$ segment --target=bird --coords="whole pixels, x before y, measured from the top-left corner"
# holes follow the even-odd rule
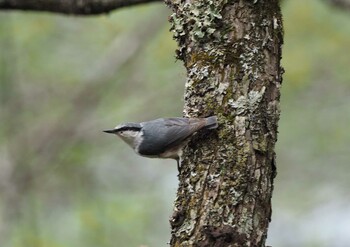
[[[193,134],[202,129],[214,129],[218,127],[217,116],[211,116],[204,118],[183,118],[179,117],[167,118],[160,118],[153,120],[139,123],[131,122],[120,124],[113,129],[103,130],[104,133],[114,134],[119,137],[135,151],[139,155],[151,158],[165,158],[176,159],[178,171],[180,172],[180,160],[182,153],[182,149],[189,141]]]

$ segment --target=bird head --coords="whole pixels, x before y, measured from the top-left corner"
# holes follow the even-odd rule
[[[140,124],[138,123],[127,123],[118,125],[113,129],[107,130],[103,130],[103,132],[117,135],[118,136],[122,139],[129,145],[133,147],[135,146],[135,138],[137,138],[140,134],[140,132],[142,128]]]

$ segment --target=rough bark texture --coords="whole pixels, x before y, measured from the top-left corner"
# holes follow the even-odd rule
[[[265,246],[267,231],[271,216],[271,200],[273,188],[273,180],[276,174],[274,149],[277,138],[277,127],[279,116],[279,107],[280,87],[283,73],[280,64],[283,35],[281,14],[278,0],[238,0],[234,1],[222,0],[191,0],[187,1],[175,0],[166,2],[174,12],[170,18],[175,38],[179,46],[177,53],[178,58],[184,61],[188,77],[186,85],[184,115],[189,117],[217,115],[219,119],[219,128],[215,131],[203,132],[194,137],[184,151],[184,158],[179,176],[179,186],[173,215],[170,221],[172,229],[171,246],[199,246],[222,247]]]
[[[153,2],[158,2],[162,0],[45,0],[41,1],[35,0],[0,0],[0,9],[9,10],[13,9],[22,10],[26,10],[45,11],[61,13],[67,14],[84,15],[91,15],[96,14],[107,13],[115,9],[128,6],[144,3]]]

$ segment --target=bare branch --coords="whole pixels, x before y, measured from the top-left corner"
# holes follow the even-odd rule
[[[349,11],[350,9],[350,0],[326,0],[326,2],[327,2],[335,7],[345,10]]]
[[[123,7],[152,2],[158,2],[162,0],[78,0],[80,1],[72,0],[47,0],[43,1],[31,0],[0,0],[0,9],[6,10],[10,10],[43,11],[52,12],[75,15],[93,15],[107,13],[115,9]]]

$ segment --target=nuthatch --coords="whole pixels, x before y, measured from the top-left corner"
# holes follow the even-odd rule
[[[129,146],[133,148],[136,153],[142,156],[153,158],[171,158],[177,160],[178,170],[179,168],[179,160],[182,153],[182,149],[188,142],[191,136],[196,132],[202,129],[212,129],[217,128],[217,117],[215,116],[204,118],[161,118],[150,121],[138,123],[127,123],[118,125],[113,129],[103,131],[107,133],[115,134],[125,141]]]

